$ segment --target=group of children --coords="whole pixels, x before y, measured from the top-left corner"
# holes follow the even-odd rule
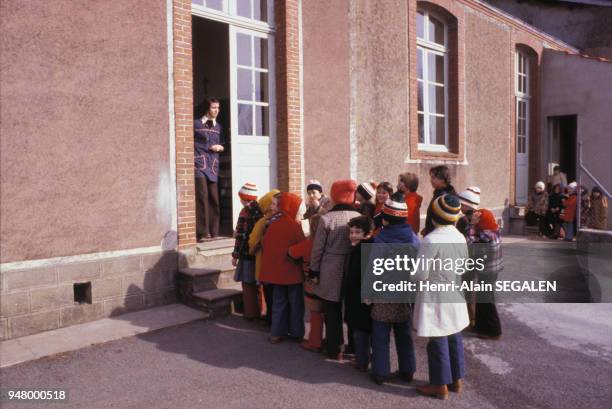
[[[572,241],[576,232],[577,222],[576,224],[578,200],[580,200],[580,226],[603,230],[607,229],[608,201],[598,186],[593,187],[590,194],[587,188],[580,186],[575,182],[570,183],[566,186],[560,183],[547,187],[543,181],[538,181],[529,196],[526,218],[527,225],[538,225],[538,235],[548,237],[552,239],[562,238],[567,241]],[[580,199],[577,198],[580,191]]]
[[[356,369],[366,372],[370,368],[373,381],[382,385],[390,376],[390,332],[394,333],[401,379],[411,383],[416,367],[412,330],[419,336],[428,337],[429,384],[416,387],[420,394],[446,399],[449,391],[460,392],[465,372],[461,331],[467,327],[487,338],[500,338],[501,328],[494,303],[479,305],[472,300],[467,308],[465,303],[427,303],[417,300],[415,304],[389,303],[364,303],[361,296],[361,243],[406,243],[424,252],[439,251],[433,256],[444,258],[445,247],[436,244],[455,243],[469,257],[468,243],[490,243],[493,256],[501,241],[500,230],[491,211],[480,208],[480,188],[471,187],[458,194],[451,185],[450,172],[446,166],[437,166],[429,170],[434,193],[428,207],[424,230],[420,230],[420,210],[423,198],[417,192],[419,181],[417,175],[410,173],[399,174],[396,192],[390,182],[359,184],[352,180],[338,180],[332,184],[329,197],[324,194],[322,184],[312,179],[307,186],[307,203],[295,194],[273,190],[257,200],[256,187],[250,183],[244,184],[239,193],[243,205],[236,228],[236,243],[232,261],[236,268],[235,279],[243,285],[244,316],[248,319],[259,318],[263,302],[258,301],[258,285],[261,285],[266,310],[265,319],[270,325],[269,342],[274,344],[287,340],[299,341],[304,349],[325,354],[330,359],[341,360],[347,355],[353,355]],[[422,271],[417,275],[420,280],[456,280],[457,275],[443,271]],[[501,264],[499,258],[490,257],[486,271],[489,280],[494,280]],[[305,340],[305,307],[310,313],[310,333]],[[302,219],[307,219],[309,234],[305,236]],[[348,343],[344,342],[344,323],[347,323]]]

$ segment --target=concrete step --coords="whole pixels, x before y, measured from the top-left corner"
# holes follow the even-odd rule
[[[194,263],[190,268],[183,268],[179,270],[178,279],[180,284],[188,285],[187,289],[193,292],[197,292],[212,289],[226,287],[235,284],[233,278],[235,268],[231,265],[231,261],[218,264],[199,265],[199,263]]]
[[[198,267],[205,267],[211,265],[216,265],[228,263],[231,263],[231,256],[234,246],[234,239],[220,239],[198,244],[198,250],[192,260],[190,260],[189,267],[197,266]]]
[[[215,317],[227,315],[233,313],[240,313],[243,311],[242,300],[242,293],[240,284],[230,287],[214,289],[198,292],[193,294],[193,302],[196,307],[207,313],[211,317]]]

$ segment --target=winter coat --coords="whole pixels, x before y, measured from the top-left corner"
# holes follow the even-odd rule
[[[418,336],[427,337],[437,337],[446,336],[458,333],[469,325],[469,318],[466,302],[451,303],[438,301],[450,295],[444,293],[424,292],[418,292],[415,301],[414,321],[413,326]],[[462,234],[452,225],[438,227],[425,237],[421,243],[418,256],[427,259],[461,258],[466,260],[469,256],[466,241]],[[458,287],[461,283],[461,276],[452,271],[436,270],[435,267],[429,271],[424,264],[413,276],[413,281],[428,281],[432,283],[448,283],[455,282]]]
[[[375,209],[376,207],[373,203],[369,202],[364,202],[362,203],[361,203],[358,210],[360,214],[364,216],[368,216],[369,218],[373,219],[375,215]]]
[[[546,214],[548,210],[548,193],[544,191],[538,193],[534,191],[529,194],[528,202],[527,211],[531,211],[540,216],[542,216]]]
[[[434,190],[432,199],[429,204],[428,209],[431,207],[431,203],[440,196],[445,194],[449,194],[456,195],[457,193],[452,185],[449,185],[443,188]],[[432,220],[431,215],[427,212],[425,224],[425,227],[423,231],[423,236],[425,236],[435,229],[435,227]]]
[[[561,215],[560,218],[562,221],[570,223],[575,221],[577,201],[577,194],[571,194],[568,198],[561,200],[564,207],[564,210]]]
[[[312,272],[319,272],[319,283],[313,286],[313,293],[325,300],[336,302],[341,302],[342,281],[345,264],[345,260],[351,249],[349,238],[349,228],[347,224],[349,220],[360,215],[351,205],[337,205],[321,217],[314,239],[310,267]]]
[[[558,210],[560,211],[555,214],[559,214],[562,207],[562,201],[563,197],[561,194],[557,193],[551,193],[549,196],[549,209],[560,209]]]
[[[268,224],[270,219],[274,215],[269,212],[269,210],[274,196],[280,193],[280,190],[275,189],[262,196],[258,201],[259,207],[263,214],[263,217],[256,222],[248,237],[249,254],[255,255],[256,260],[255,275],[256,280],[259,280],[261,269],[262,256],[261,249],[261,243],[264,232]]]
[[[319,214],[323,214],[329,211],[332,206],[332,203],[330,199],[323,194],[319,202],[319,207],[307,207],[306,211],[303,215],[303,219],[306,220],[314,215]]]
[[[407,222],[412,228],[413,232],[418,233],[420,230],[420,210],[422,203],[423,197],[415,192],[410,192],[405,195],[405,201],[408,208],[408,215]]]
[[[476,226],[470,224],[466,238],[468,245],[470,257],[474,259],[479,258],[484,258],[484,270],[478,273],[479,278],[485,278],[489,281],[495,281],[498,275],[503,269],[503,260],[501,242],[501,233],[499,228],[496,230],[481,230]]]
[[[410,321],[411,311],[410,304],[406,303],[373,303],[371,314],[372,319],[381,322],[394,323]],[[419,244],[419,240],[409,224],[400,223],[402,224],[391,224],[383,227],[379,233],[374,239],[374,244],[391,243],[398,243],[411,244],[418,248]]]
[[[357,245],[352,247],[348,259],[346,270],[344,276],[343,290],[345,305],[345,321],[350,328],[367,332],[371,332],[371,306],[365,304],[361,302],[361,280],[362,276],[361,265],[361,244],[368,244],[374,241],[371,239],[366,239]]]
[[[313,244],[313,237],[311,236],[303,241],[290,247],[288,254],[292,259],[302,262],[302,269],[305,277],[307,277],[310,270],[310,263]],[[311,280],[305,279],[303,286],[305,297],[305,305],[308,310],[313,311],[321,311],[321,299],[312,293],[313,284]]]
[[[300,197],[291,193],[282,193],[280,198],[279,213],[271,218],[268,226],[263,236],[262,245],[262,262],[260,276],[260,281],[271,284],[284,285],[289,285],[302,283],[303,276],[301,263],[296,262],[287,255],[290,247],[306,239],[300,224],[296,219],[302,199]]]
[[[262,217],[262,213],[257,201],[253,200],[249,202],[241,209],[234,233],[235,241],[234,249],[232,253],[232,258],[250,259],[254,259],[254,256],[250,254],[249,250],[248,241],[249,236],[258,220]]]
[[[607,230],[608,203],[607,198],[600,194],[599,198],[591,197],[591,222],[590,227],[596,229]]]

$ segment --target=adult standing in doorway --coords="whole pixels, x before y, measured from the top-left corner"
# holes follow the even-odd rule
[[[194,150],[195,172],[196,208],[196,230],[198,243],[218,236],[219,230],[220,208],[218,183],[219,167],[219,153],[224,151],[222,143],[222,128],[217,119],[220,109],[219,99],[208,97],[204,102],[204,116],[194,119]]]
[[[552,189],[557,185],[560,185],[562,192],[568,184],[567,179],[567,175],[561,171],[561,167],[558,165],[553,166],[553,174],[548,176],[548,188],[550,193],[552,193]]]

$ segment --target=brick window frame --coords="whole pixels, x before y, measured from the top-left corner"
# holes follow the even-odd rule
[[[275,35],[276,97],[277,155],[277,175],[279,189],[301,194],[303,174],[301,121],[300,58],[299,23],[300,19],[299,0],[274,1]],[[192,16],[191,11],[191,0],[173,0],[173,67],[174,107],[176,156],[177,210],[178,222],[178,248],[182,250],[195,247],[196,243],[196,233],[193,116]]]
[[[447,0],[423,1],[410,0],[408,9],[409,27],[408,47],[409,52],[409,146],[410,160],[448,160],[461,162],[465,161],[464,89],[465,80],[464,67],[464,54],[462,45],[464,40],[464,20],[463,9],[453,1]],[[448,81],[446,85],[448,102],[448,152],[425,151],[419,149],[418,115],[417,58],[417,37],[416,26],[417,10],[426,10],[444,19],[447,29],[448,38],[447,43],[448,52],[447,63]]]

